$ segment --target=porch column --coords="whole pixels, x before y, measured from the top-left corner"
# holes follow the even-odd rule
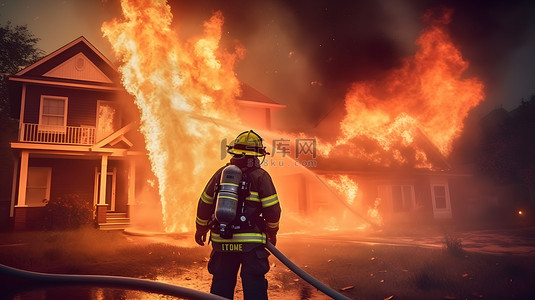
[[[20,170],[19,179],[19,187],[18,192],[17,207],[26,207],[26,190],[27,184],[28,168],[29,152],[24,150],[23,150],[21,154]]]
[[[106,191],[107,171],[108,159],[108,155],[103,155],[101,159],[101,172],[100,183],[99,200],[98,204],[101,205],[105,205],[106,195]]]
[[[106,223],[107,208],[106,201],[106,191],[107,171],[108,159],[108,155],[102,155],[101,161],[100,184],[99,196],[98,200],[97,209],[96,216],[97,214],[97,223],[99,224]]]
[[[12,217],[14,216],[14,212],[15,202],[17,191],[16,189],[17,185],[17,178],[19,170],[19,160],[17,159],[16,158],[13,169],[12,188],[11,198],[10,211],[10,217]]]
[[[129,161],[128,180],[128,205],[135,205],[135,188],[136,168],[136,162],[133,158]]]
[[[14,230],[20,230],[25,229],[26,225],[26,214],[27,210],[26,199],[26,190],[27,184],[28,168],[29,152],[24,150],[21,153],[20,165],[19,180],[19,184],[17,204],[14,208]]]

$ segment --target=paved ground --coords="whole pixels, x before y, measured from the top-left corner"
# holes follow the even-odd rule
[[[507,229],[479,230],[456,232],[450,233],[450,236],[457,238],[461,241],[464,250],[484,253],[497,254],[530,255],[535,254],[535,227]],[[344,241],[355,243],[372,244],[381,244],[386,245],[434,248],[442,248],[444,245],[445,235],[436,233],[422,233],[410,234],[406,233],[393,235],[379,232],[375,233],[363,233],[347,232],[343,233],[337,232],[326,234],[319,234],[314,236],[314,238],[325,240]],[[294,238],[299,238],[299,235],[295,235]]]

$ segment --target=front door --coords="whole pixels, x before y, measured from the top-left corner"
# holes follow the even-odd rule
[[[116,201],[116,168],[113,168],[113,170],[107,172],[106,185],[106,193],[105,202],[107,206],[107,210],[113,212],[115,211]],[[95,176],[95,191],[94,204],[96,205],[98,202],[98,198],[100,194],[100,182],[101,174],[100,170],[97,170]]]

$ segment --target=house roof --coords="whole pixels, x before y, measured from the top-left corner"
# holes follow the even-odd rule
[[[81,54],[88,58],[90,62],[96,66],[106,76],[113,80],[117,80],[119,75],[114,65],[95,47],[84,37],[80,35],[80,37],[51,53],[38,61],[15,74],[14,77],[34,77],[47,76],[48,72],[52,71],[60,65],[66,62],[70,59]]]
[[[241,92],[239,96],[237,97],[237,101],[241,104],[248,105],[261,106],[265,106],[273,108],[283,108],[287,105],[280,104],[263,94],[246,83],[240,82],[240,88]]]

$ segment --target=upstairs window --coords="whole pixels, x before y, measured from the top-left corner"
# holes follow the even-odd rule
[[[47,96],[43,95],[41,98],[40,116],[39,123],[39,130],[44,131],[58,131],[65,132],[67,117],[67,108],[68,98],[64,97],[51,96]]]

